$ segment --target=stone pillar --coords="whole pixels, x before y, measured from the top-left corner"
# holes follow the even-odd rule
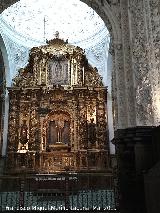
[[[126,112],[128,116],[127,119],[127,127],[131,127],[136,126],[136,122],[135,103],[135,97],[133,75],[132,65],[130,45],[131,45],[130,40],[129,18],[128,15],[128,0],[121,0],[120,2],[121,20],[122,39],[123,49],[123,55],[124,77],[126,96]]]
[[[107,99],[107,108],[106,106],[108,121],[108,128],[109,132],[110,152],[111,154],[115,154],[115,147],[111,142],[111,141],[114,137],[113,119],[112,104],[112,96],[111,81],[112,81],[111,76],[113,74],[111,74],[113,70],[113,63],[112,56],[109,52],[108,54],[107,71],[107,84],[108,88]]]
[[[160,160],[148,173],[144,174],[145,192],[145,197],[146,203],[147,213],[158,213],[160,208],[160,175]]]
[[[153,72],[150,65],[151,65],[150,58],[151,57],[150,50],[151,48],[149,39],[148,34],[148,25],[146,17],[150,14],[148,10],[146,10],[146,4],[145,0],[128,0],[128,8],[130,33],[130,37],[132,61],[132,66],[134,78],[135,93],[136,105],[136,125],[141,126],[147,126],[154,125],[153,118],[154,117],[152,104],[153,104],[152,84],[152,80]]]
[[[145,195],[144,188],[144,181],[143,176],[145,171],[151,168],[153,164],[152,141],[152,135],[153,127],[136,127],[132,128],[129,128],[121,130],[117,130],[115,133],[115,137],[113,141],[115,143],[116,149],[117,160],[118,164],[117,171],[119,194],[120,211],[123,213],[146,213]]]
[[[4,118],[4,122],[3,127],[4,125],[3,130],[3,141],[2,152],[2,156],[5,156],[6,155],[7,141],[8,126],[8,119],[9,105],[9,101],[8,92],[6,93],[5,102],[5,111]]]
[[[147,209],[147,213],[155,213],[159,212],[160,206],[160,167],[160,145],[159,141],[160,137],[160,125],[153,130],[152,144],[153,148],[153,159],[154,165],[149,171],[145,172],[144,176],[145,192],[146,205]]]
[[[128,125],[127,123],[128,117],[126,103],[126,95],[125,84],[125,80],[123,64],[123,57],[122,44],[114,44],[115,58],[114,64],[115,72],[115,80],[116,86],[115,90],[116,94],[115,93],[116,97],[117,112],[116,110],[117,116],[117,124],[116,128],[121,129],[123,129],[127,127]]]

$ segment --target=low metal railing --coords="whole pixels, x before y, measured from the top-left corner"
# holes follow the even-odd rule
[[[80,211],[89,211],[110,212],[112,211],[117,212],[116,208],[113,183],[112,177],[105,174],[66,174],[48,175],[44,175],[24,176],[19,177],[7,176],[0,177],[0,211],[15,211],[20,210],[33,211],[37,210],[54,211],[65,211],[69,210]]]

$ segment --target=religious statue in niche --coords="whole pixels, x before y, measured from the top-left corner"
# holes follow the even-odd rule
[[[94,122],[94,118],[92,118],[91,120],[90,118],[90,123],[88,123],[88,139],[89,143],[94,144],[95,144],[96,140],[96,124]]]
[[[69,145],[70,139],[70,125],[69,121],[65,120],[52,120],[54,121],[50,121],[49,126],[49,145],[52,145],[60,143],[60,144],[64,144]]]
[[[67,60],[59,60],[61,59],[58,60],[50,61],[49,66],[51,81],[52,84],[57,85],[67,85],[69,84],[68,71],[68,64]]]
[[[21,125],[20,138],[21,145],[22,143],[23,145],[27,143],[28,141],[28,135],[27,137],[28,133],[28,128],[26,122],[26,120],[23,120],[23,124]]]
[[[70,140],[70,125],[69,121],[64,121],[64,125],[62,133],[62,143],[67,144],[69,144]]]

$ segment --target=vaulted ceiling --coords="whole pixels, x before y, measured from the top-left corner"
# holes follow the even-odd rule
[[[0,31],[4,40],[9,53],[12,53],[11,60],[13,60],[13,64],[11,73],[16,73],[16,70],[24,66],[27,62],[28,57],[27,57],[29,49],[34,46],[39,46],[45,43],[46,39],[50,39],[53,38],[56,31],[59,31],[60,37],[64,39],[64,40],[68,39],[68,42],[81,47],[85,50],[90,63],[94,66],[96,66],[100,72],[103,77],[106,70],[105,62],[107,57],[110,38],[109,33],[103,21],[95,11],[84,3],[78,0],[44,0],[21,0],[11,6],[2,13],[0,17],[0,22],[1,24]]]

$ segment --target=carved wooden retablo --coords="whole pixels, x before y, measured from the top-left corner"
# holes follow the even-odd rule
[[[77,172],[84,171],[102,171],[108,169],[109,156],[106,111],[106,102],[107,90],[103,85],[102,80],[97,69],[90,66],[82,49],[69,44],[58,38],[49,41],[45,46],[31,48],[28,65],[24,68],[19,70],[19,74],[13,79],[13,86],[8,88],[10,101],[9,116],[8,151],[7,170],[10,173],[15,172],[15,173],[23,171],[34,173],[51,173],[67,171],[73,171]]]

